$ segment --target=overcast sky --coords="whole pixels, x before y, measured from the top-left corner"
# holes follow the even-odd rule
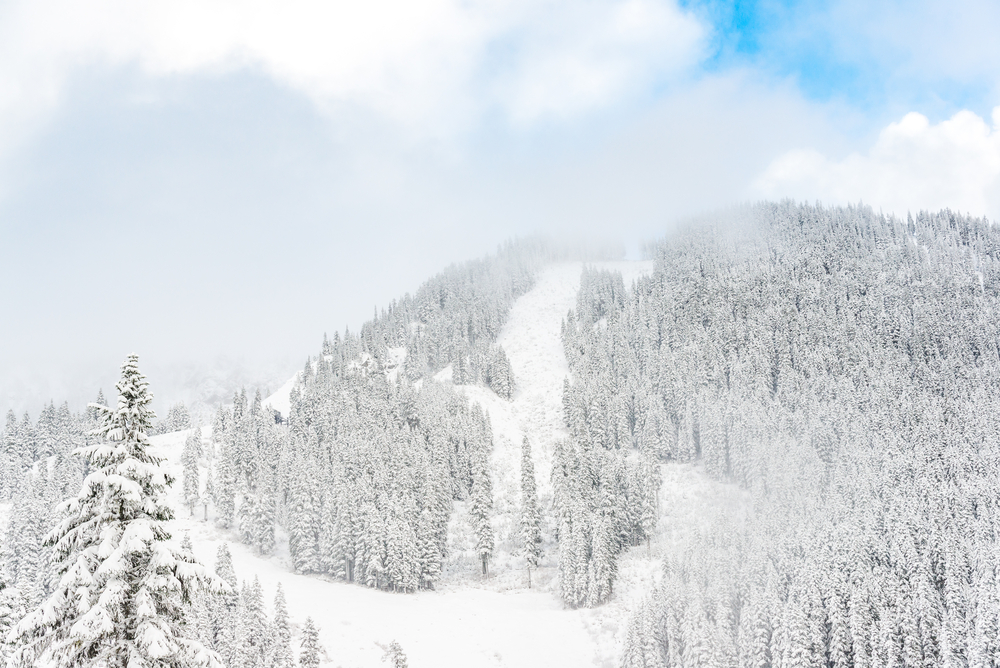
[[[278,382],[317,350],[324,331],[358,327],[371,313],[453,261],[484,255],[510,236],[540,234],[619,238],[630,246],[664,233],[679,219],[736,201],[788,197],[835,203],[863,201],[892,212],[947,207],[1000,219],[1000,5],[993,0],[877,2],[510,0],[227,1],[9,0],[0,4],[0,276],[5,300],[0,312],[0,409],[32,410],[51,397],[79,410],[101,385],[110,392],[125,354],[136,352],[161,401],[192,397],[196,386]]]

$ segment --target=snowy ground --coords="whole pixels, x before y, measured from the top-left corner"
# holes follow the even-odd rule
[[[517,546],[516,522],[519,500],[520,446],[525,433],[532,442],[541,506],[551,508],[551,461],[554,443],[565,435],[561,414],[562,383],[568,372],[559,335],[562,320],[575,301],[582,264],[569,263],[552,266],[541,275],[535,288],[516,302],[499,340],[511,361],[516,387],[512,401],[503,401],[483,387],[463,386],[458,389],[489,411],[495,436],[493,463],[497,540],[497,553],[490,581],[481,581],[463,504],[457,504],[450,540],[452,551],[440,591],[399,595],[292,573],[288,565],[287,546],[280,543],[276,556],[262,558],[240,544],[235,537],[178,509],[174,536],[189,532],[199,559],[211,566],[219,543],[229,541],[239,579],[259,577],[269,602],[279,581],[285,589],[296,634],[307,615],[317,622],[328,665],[349,668],[382,666],[383,648],[395,639],[402,646],[412,668],[460,666],[464,668],[489,667],[614,666],[630,609],[657,579],[664,552],[682,549],[688,538],[721,516],[739,518],[747,506],[745,496],[732,486],[712,482],[696,465],[665,465],[658,538],[649,546],[636,547],[622,557],[616,594],[608,604],[593,610],[566,610],[556,597],[556,555],[550,526],[546,526],[546,557],[529,590]],[[180,449],[189,431],[154,438],[154,444],[180,479]],[[639,275],[651,269],[651,263],[625,262],[599,265],[622,271],[627,286]],[[275,399],[287,401],[288,384]],[[448,383],[451,374],[446,369],[438,378]],[[179,483],[171,493],[180,494]]]

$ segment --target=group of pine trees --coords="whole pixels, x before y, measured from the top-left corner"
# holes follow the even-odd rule
[[[987,222],[947,212],[898,219],[862,207],[830,208],[787,203],[747,206],[714,220],[705,220],[653,247],[655,270],[627,291],[616,274],[586,271],[577,308],[566,320],[564,339],[573,377],[566,389],[566,418],[572,437],[557,454],[556,480],[563,596],[571,604],[597,603],[614,577],[617,551],[644,536],[658,460],[698,460],[716,478],[740,484],[752,493],[754,511],[745,524],[719,526],[666,564],[662,582],[633,617],[622,657],[622,666],[997,666],[1000,658],[1000,430],[994,417],[1000,407],[1000,230]]]
[[[358,336],[324,343],[323,356],[329,355],[334,345],[349,358],[362,357],[361,362],[385,367],[391,363],[390,351],[404,349],[406,354],[402,370],[411,383],[451,365],[456,384],[485,383],[506,399],[512,391],[509,363],[503,350],[494,345],[513,302],[533,286],[535,274],[545,262],[559,255],[560,250],[547,241],[530,239],[505,244],[493,256],[452,266],[422,284],[415,293],[394,301],[363,326]]]
[[[244,393],[237,394],[232,408],[219,411],[212,434],[215,445],[213,497],[218,522],[236,530],[245,542],[267,555],[274,547],[276,525],[287,532],[292,562],[299,573],[319,573],[381,589],[411,591],[435,586],[447,555],[447,532],[454,500],[467,500],[485,575],[493,549],[492,492],[489,465],[493,435],[485,412],[443,385],[428,381],[416,389],[403,378],[396,384],[381,373],[371,375],[349,365],[337,367],[336,347],[333,354],[312,364],[293,393],[292,411],[283,425],[276,424],[258,396],[248,403]]]
[[[151,435],[156,435],[170,433],[190,429],[191,427],[191,419],[185,403],[181,402],[171,405],[168,411],[167,416],[154,425]]]
[[[0,640],[8,629],[30,609],[39,604],[51,591],[51,552],[44,543],[59,504],[78,492],[89,469],[85,460],[72,454],[75,450],[96,440],[86,434],[99,426],[99,416],[93,408],[80,415],[72,414],[65,403],[58,409],[51,402],[41,412],[34,424],[26,412],[20,421],[12,411],[8,413],[5,428],[0,437],[0,502],[11,503],[10,517],[0,548]],[[104,405],[103,394],[98,393],[97,403]]]
[[[51,420],[59,414],[49,405],[35,429],[11,419],[4,435],[4,453],[15,452],[9,472],[17,490],[5,539],[0,581],[0,659],[12,667],[101,665],[108,668],[142,666],[215,666],[229,668],[284,668],[293,666],[287,610],[279,588],[273,623],[265,618],[259,583],[237,592],[228,550],[221,549],[215,576],[197,562],[186,539],[178,545],[165,528],[174,513],[165,503],[165,491],[174,481],[161,466],[162,461],[148,451],[148,435],[153,429],[152,396],[133,354],[123,365],[116,408],[108,408],[100,395],[83,416]],[[318,666],[320,653],[315,626],[307,619],[299,666]],[[54,432],[52,447],[27,449],[27,444],[44,442]]]
[[[650,539],[655,528],[657,495],[661,481],[659,463],[666,453],[654,420],[639,425],[635,395],[616,381],[635,382],[636,371],[631,365],[631,340],[617,336],[619,313],[627,296],[620,274],[587,268],[582,273],[576,312],[570,312],[562,327],[563,343],[573,377],[564,381],[563,402],[564,418],[570,437],[557,445],[554,455],[553,481],[559,548],[560,589],[563,600],[571,606],[593,606],[605,602],[613,592],[619,555],[626,548]]]
[[[49,468],[55,468],[63,475],[70,453],[85,443],[85,433],[96,426],[96,418],[91,409],[81,416],[72,414],[66,402],[57,409],[51,401],[40,413],[37,422],[33,423],[26,412],[19,421],[14,411],[7,412],[5,428],[0,439],[0,499],[11,499],[19,496],[26,472],[35,467],[36,463],[56,458]],[[98,403],[104,404],[103,396],[98,396]]]
[[[373,587],[401,591],[432,588],[441,575],[448,549],[447,530],[455,501],[466,501],[483,575],[487,577],[494,550],[492,485],[489,464],[493,435],[487,414],[451,389],[429,378],[450,364],[455,384],[485,383],[506,400],[514,394],[513,376],[506,353],[495,342],[514,300],[531,287],[538,268],[562,252],[547,242],[523,241],[504,246],[490,258],[452,266],[366,323],[357,336],[348,332],[324,339],[320,354],[306,363],[291,394],[291,413],[277,421],[258,395],[251,399],[239,392],[231,407],[220,409],[213,425],[214,456],[208,478],[218,523],[236,530],[245,542],[265,554],[274,549],[276,525],[286,530],[294,567],[302,573],[320,573]],[[190,498],[192,508],[205,499],[195,482],[197,454],[191,451]],[[529,567],[537,566],[540,535],[536,527],[526,550]],[[532,499],[535,509],[527,525],[540,526],[537,499]]]
[[[252,583],[244,582],[239,586],[228,545],[223,544],[218,548],[214,571],[216,577],[227,585],[223,590],[202,592],[193,599],[189,617],[195,638],[217,654],[223,665],[230,668],[292,668],[297,665],[303,668],[316,668],[320,662],[321,649],[318,638],[318,631],[312,619],[307,617],[302,630],[298,660],[293,646],[291,624],[285,597],[281,584],[277,587],[272,607],[273,615],[269,617],[266,609],[263,590],[257,577]]]

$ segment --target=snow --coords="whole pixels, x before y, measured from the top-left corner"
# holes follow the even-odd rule
[[[300,374],[296,373],[275,392],[263,401],[263,405],[269,406],[274,410],[280,412],[283,417],[287,418],[290,412],[290,395]]]
[[[566,435],[562,420],[562,383],[569,372],[560,340],[560,326],[569,309],[574,308],[582,263],[553,264],[539,276],[536,286],[515,303],[499,339],[511,362],[515,384],[514,397],[506,402],[484,387],[460,386],[456,389],[488,410],[494,434],[493,473],[497,552],[490,581],[482,582],[465,504],[457,503],[448,538],[452,549],[439,590],[400,595],[291,572],[286,539],[279,531],[276,554],[261,558],[230,533],[202,520],[200,508],[192,518],[181,502],[181,451],[189,430],[152,438],[154,448],[178,481],[169,492],[178,519],[170,527],[177,541],[188,531],[197,557],[211,568],[219,545],[228,541],[239,580],[259,578],[269,606],[280,581],[286,593],[296,657],[306,616],[314,618],[325,655],[323,666],[382,667],[385,650],[393,640],[399,642],[412,668],[460,666],[467,668],[506,666],[521,668],[560,666],[615,666],[630,610],[658,578],[664,553],[682,549],[689,538],[721,518],[739,518],[748,506],[744,494],[733,486],[711,481],[697,465],[685,464],[664,466],[659,535],[650,545],[632,549],[622,556],[616,593],[608,604],[592,610],[566,610],[557,597],[557,558],[550,520],[543,528],[545,555],[538,571],[532,574],[533,589],[527,589],[523,561],[518,554],[518,523],[521,440],[526,434],[532,442],[542,515],[551,516],[552,488],[550,479],[554,444]],[[653,267],[651,262],[616,262],[596,265],[622,271],[626,285]],[[265,401],[285,415],[294,378]],[[451,369],[446,369],[434,380],[451,383]],[[393,362],[402,363],[398,353],[392,354]]]

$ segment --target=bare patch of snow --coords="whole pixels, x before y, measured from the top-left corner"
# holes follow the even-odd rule
[[[275,392],[263,401],[263,405],[269,406],[274,410],[280,412],[283,417],[287,418],[290,412],[290,394],[298,380],[300,374],[296,373]]]

